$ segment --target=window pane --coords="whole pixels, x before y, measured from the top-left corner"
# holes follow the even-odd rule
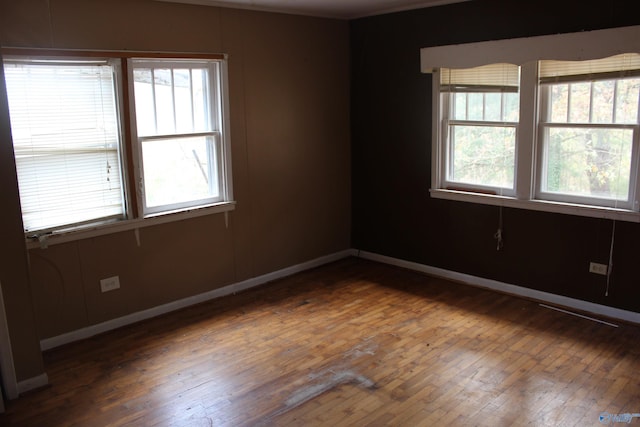
[[[490,121],[502,121],[502,93],[485,93],[485,120]]]
[[[548,135],[545,150],[545,163],[543,191],[572,195],[624,200],[628,199],[630,176],[633,130],[629,129],[567,128],[552,128],[547,130]]]
[[[179,133],[186,133],[193,130],[193,120],[192,105],[193,107],[191,80],[190,70],[186,69],[176,69],[174,72],[174,80],[176,123],[176,131]]]
[[[134,68],[134,83],[137,127],[139,136],[180,133],[205,132],[213,130],[211,124],[211,107],[209,99],[208,70],[197,68],[143,68]]]
[[[142,150],[144,170],[145,199],[147,207],[178,204],[185,202],[219,197],[219,183],[218,170],[213,137],[189,137],[185,138],[154,140],[147,140],[142,143]]]
[[[120,170],[119,147],[119,132],[113,67],[106,64],[52,64],[44,62],[35,63],[28,60],[7,60],[5,72],[22,211],[25,230],[32,231],[71,225],[79,223],[124,215],[124,197]]]
[[[453,120],[488,121],[503,121],[516,123],[519,119],[519,93],[483,92],[456,92],[445,95],[451,97],[452,107],[452,111],[451,116]]]
[[[466,116],[467,94],[465,93],[454,93],[454,104],[453,102],[454,107],[453,120],[466,120]]]
[[[174,112],[173,89],[173,81],[172,70],[168,69],[154,69],[154,76],[155,105],[157,120],[157,133],[162,134],[170,134],[175,132],[175,119]]]
[[[519,106],[520,100],[519,93],[504,93],[503,96],[505,101],[504,114],[503,120],[508,122],[512,122],[514,123],[519,121]]]
[[[566,123],[568,119],[568,100],[569,86],[566,84],[559,84],[555,85],[552,85],[550,89],[551,93],[550,112],[550,121],[556,123]]]
[[[194,131],[200,132],[204,131],[219,130],[219,128],[212,125],[211,120],[212,115],[210,111],[213,100],[210,100],[210,90],[208,82],[208,69],[192,69],[193,87],[193,100],[194,122]],[[213,92],[211,95],[214,96]]]
[[[629,123],[635,124],[638,120],[638,108],[640,92],[640,78],[635,78],[633,79],[622,79],[618,81],[617,90],[616,113],[616,123],[622,124]]]
[[[640,79],[635,79],[606,80],[591,82],[567,84],[556,84],[550,85],[550,105],[549,120],[553,123],[604,123],[633,124],[637,123],[638,105],[638,98],[640,90]],[[570,112],[569,117],[566,116],[570,105]]]
[[[451,141],[450,153],[451,161],[449,176],[450,181],[480,185],[508,188],[513,188],[514,180],[515,127],[467,126],[455,125],[450,127]]]
[[[483,93],[468,93],[468,120],[475,120],[480,121],[484,120],[484,114]]]
[[[155,105],[152,81],[151,69],[136,69],[134,72],[134,84],[135,98],[136,118],[138,135],[151,135],[156,133],[155,116]]]
[[[613,115],[615,92],[615,82],[611,80],[607,81],[597,81],[593,83],[593,95],[592,116],[591,123],[604,123],[608,124],[613,123]]]
[[[570,98],[569,105],[570,109],[569,120],[572,123],[589,123],[589,112],[591,100],[591,84],[587,82],[585,83],[577,83],[569,85],[569,94]]]

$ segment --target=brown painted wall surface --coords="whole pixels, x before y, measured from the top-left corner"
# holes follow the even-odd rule
[[[429,196],[431,173],[431,76],[420,73],[420,48],[432,46],[598,29],[640,24],[636,0],[598,2],[598,6],[575,0],[540,0],[533,2],[494,0],[475,0],[449,5],[351,21],[352,89],[352,122],[353,246],[359,249],[437,267],[636,312],[640,312],[640,283],[638,264],[640,257],[640,224],[618,221],[616,225],[614,260],[609,296],[605,296],[606,277],[588,273],[589,261],[608,263],[612,223],[608,220],[504,208],[504,249],[498,252],[493,236],[498,227],[499,207],[434,199]]]
[[[54,48],[209,52],[228,54],[233,180],[236,210],[229,213],[228,229],[223,213],[140,229],[140,247],[133,230],[30,250],[30,288],[24,271],[18,280],[13,273],[1,273],[2,286],[20,287],[25,295],[6,295],[7,305],[16,307],[9,322],[15,331],[32,329],[28,342],[16,345],[13,353],[19,353],[19,381],[41,373],[40,354],[32,348],[37,341],[284,268],[350,247],[350,178],[348,22],[342,21],[141,0],[28,0],[17,2],[2,0],[0,12],[0,40],[3,46]],[[14,235],[9,251],[27,268],[20,219],[16,204],[11,212],[3,212],[2,231]],[[11,165],[6,111],[1,109],[3,162]],[[119,274],[121,290],[100,294],[99,279]],[[0,181],[2,196],[17,197],[15,177]],[[36,325],[23,324],[19,312],[24,310]]]

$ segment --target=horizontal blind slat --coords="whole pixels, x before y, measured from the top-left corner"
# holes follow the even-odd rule
[[[630,53],[595,60],[579,61],[568,61],[544,60],[539,62],[539,77],[541,83],[563,82],[592,80],[613,79],[618,78],[631,77],[640,75],[640,54]]]
[[[440,82],[442,91],[516,91],[519,86],[519,66],[511,64],[491,64],[489,65],[464,69],[456,69],[442,68],[440,71]]]

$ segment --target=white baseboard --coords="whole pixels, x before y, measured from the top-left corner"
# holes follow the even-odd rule
[[[640,313],[625,310],[585,301],[523,287],[439,268],[364,251],[357,251],[359,257],[424,273],[434,276],[474,286],[493,290],[552,304],[614,319],[640,324]]]
[[[357,256],[357,251],[348,249],[269,273],[207,292],[182,299],[100,323],[53,337],[40,340],[40,346],[43,351],[86,338],[124,326],[174,311],[183,308],[244,290],[281,278],[351,256]]]
[[[46,373],[41,374],[41,375],[34,377],[18,382],[17,387],[19,395],[26,392],[32,390],[48,385],[48,377]]]

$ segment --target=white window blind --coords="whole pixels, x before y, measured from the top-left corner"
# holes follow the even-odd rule
[[[114,218],[122,218],[125,213],[124,194],[121,173],[119,123],[117,110],[114,66],[105,60],[77,61],[34,61],[25,59],[7,58],[5,62],[5,73],[24,227],[26,231],[43,231]]]
[[[519,66],[516,65],[503,63],[504,64],[493,64],[471,68],[460,69],[442,68],[440,71],[441,92],[474,91],[480,91],[484,92],[493,91],[517,92],[519,85]]]
[[[598,80],[640,76],[640,54],[634,53],[611,56],[607,58],[583,61],[568,61],[546,60],[540,61],[539,66],[540,83],[566,82],[592,80]]]

